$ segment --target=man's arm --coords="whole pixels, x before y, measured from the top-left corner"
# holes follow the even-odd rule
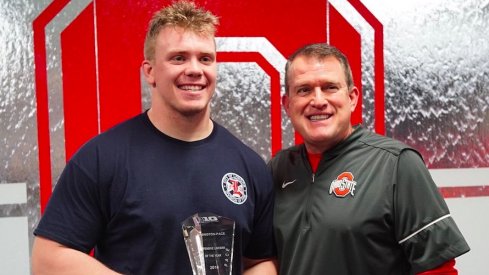
[[[73,249],[64,246],[54,241],[40,237],[35,237],[32,252],[32,268],[33,274],[37,275],[50,274],[54,275],[59,274],[68,274],[72,275],[81,274],[86,274],[105,275],[120,274],[111,270],[89,255]]]
[[[243,274],[244,275],[276,275],[278,274],[277,267],[277,263],[275,259],[260,259],[256,260],[254,259],[244,258],[243,262],[244,264],[245,270]]]

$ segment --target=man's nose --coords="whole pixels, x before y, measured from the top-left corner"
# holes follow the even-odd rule
[[[312,97],[310,102],[311,106],[315,107],[316,108],[320,108],[324,107],[328,103],[324,93],[324,91],[322,91],[321,87],[315,87],[313,93],[312,92]]]
[[[203,72],[201,65],[202,65],[199,61],[199,60],[193,58],[191,59],[190,59],[185,70],[185,75],[190,76],[200,76],[204,73]]]

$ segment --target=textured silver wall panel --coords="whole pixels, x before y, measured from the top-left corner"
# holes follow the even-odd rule
[[[212,118],[221,124],[226,126],[233,134],[243,140],[266,160],[271,154],[271,150],[270,137],[271,133],[270,120],[270,78],[256,63],[220,63],[218,71],[218,85],[211,105],[212,109]]]
[[[469,0],[433,1],[378,1],[370,0],[365,3],[383,21],[385,38],[386,119],[386,135],[402,140],[420,150],[429,166],[433,168],[489,167],[489,14],[488,1]]]

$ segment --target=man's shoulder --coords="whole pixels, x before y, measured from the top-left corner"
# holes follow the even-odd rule
[[[304,149],[304,144],[299,144],[297,145],[291,146],[282,150],[278,151],[274,158],[279,157],[283,157],[289,155],[300,155]]]
[[[285,162],[289,163],[294,163],[298,161],[302,158],[303,152],[305,149],[303,144],[299,144],[299,145],[292,146],[281,150],[274,155],[270,161],[271,165],[277,165],[285,163]]]
[[[259,159],[262,161],[264,161],[257,152],[252,149],[252,148],[237,137],[232,133],[225,127],[215,122],[214,123],[216,130],[216,137],[215,142],[218,143],[221,148],[227,148],[226,150],[234,151],[247,156],[253,159]]]
[[[381,150],[384,150],[390,153],[395,155],[399,155],[403,151],[407,150],[411,150],[416,151],[415,149],[403,142],[399,140],[393,138],[378,134],[374,132],[367,130],[363,129],[361,135],[358,140],[361,143],[367,146]]]
[[[134,116],[115,124],[111,127],[101,133],[100,136],[104,137],[105,136],[122,135],[120,134],[128,133],[144,126],[145,122],[147,118],[146,114],[142,113],[143,114],[138,114]]]
[[[79,151],[83,151],[85,155],[90,152],[97,152],[101,153],[103,151],[119,150],[122,143],[127,145],[131,137],[135,133],[139,133],[141,127],[144,123],[144,118],[142,113],[133,117],[123,121],[113,126],[88,140],[87,142],[80,147]]]

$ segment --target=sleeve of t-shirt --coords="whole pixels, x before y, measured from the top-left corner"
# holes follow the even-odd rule
[[[272,180],[271,175],[264,163],[258,170],[254,170],[255,174],[255,180],[257,180],[257,198],[254,212],[255,214],[253,231],[248,245],[243,256],[253,259],[262,259],[274,257],[276,256],[273,232],[273,212],[274,200]]]
[[[394,198],[395,202],[395,231],[396,237],[412,267],[412,271],[417,273],[434,268],[468,251],[469,247],[450,214],[449,210],[421,157],[414,150],[403,150],[399,157]]]
[[[83,155],[87,152],[82,150],[67,165],[64,169],[55,187],[46,209],[37,227],[34,232],[35,236],[40,236],[57,242],[68,247],[87,253],[93,248],[104,227],[104,216],[101,209],[101,194],[97,181],[97,175],[89,175],[95,168],[97,161],[94,155]],[[84,158],[90,160],[84,165],[80,165],[80,153]]]

